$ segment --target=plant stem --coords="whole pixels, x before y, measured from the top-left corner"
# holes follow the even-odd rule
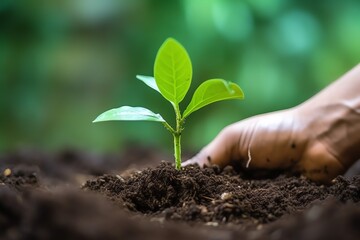
[[[174,139],[174,151],[175,163],[175,167],[177,170],[181,170],[181,141],[182,123],[183,122],[182,119],[180,110],[178,104],[173,104],[174,110],[175,110],[176,120],[176,127],[175,131],[172,132]]]
[[[173,133],[174,141],[174,150],[175,164],[175,168],[178,170],[182,169],[181,168],[181,133]]]

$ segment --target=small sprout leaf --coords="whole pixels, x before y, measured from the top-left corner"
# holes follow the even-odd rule
[[[146,85],[160,93],[160,91],[156,83],[155,78],[151,76],[137,75],[136,74],[136,78],[140,80],[146,84]]]
[[[211,79],[202,83],[196,90],[193,96],[191,101],[185,110],[183,116],[185,118],[197,110],[209,104],[219,101],[223,100],[236,99],[244,99],[244,94],[240,87],[234,83],[228,82],[222,79]]]
[[[99,115],[93,122],[112,121],[148,121],[165,122],[165,121],[160,114],[157,114],[153,112],[148,109],[141,107],[137,107],[123,106],[121,107],[112,109],[105,112]]]
[[[192,66],[190,58],[187,52],[183,46],[173,38],[168,38],[162,45],[159,50],[156,57],[154,67],[154,73],[156,84],[164,98],[176,105],[182,101],[186,94],[190,86],[192,78]]]

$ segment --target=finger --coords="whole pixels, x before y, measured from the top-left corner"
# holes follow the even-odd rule
[[[231,128],[227,127],[221,131],[213,141],[206,146],[196,155],[192,158],[182,163],[182,166],[186,166],[192,164],[197,164],[201,167],[205,166],[216,165],[223,167],[229,164],[235,148],[237,144],[236,138],[235,140],[234,134]]]
[[[298,170],[304,175],[308,178],[314,181],[326,183],[330,182],[333,179],[338,175],[343,173],[345,170],[344,166],[341,163],[333,154],[331,154],[324,144],[320,142],[315,143],[310,145],[308,149],[305,153],[298,166]]]
[[[194,164],[198,164],[201,168],[202,167],[204,166],[198,162],[200,162],[196,157],[195,155],[194,157],[185,161],[181,163],[181,167],[183,167]]]

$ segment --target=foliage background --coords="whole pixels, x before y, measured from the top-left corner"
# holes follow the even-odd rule
[[[134,78],[136,74],[152,75],[153,64],[157,49],[167,37],[172,36],[184,45],[192,58],[194,73],[193,84],[188,97],[184,102],[188,102],[195,87],[208,78],[221,77],[239,84],[246,94],[246,100],[217,103],[193,114],[188,120],[183,139],[185,149],[196,151],[208,142],[226,125],[252,115],[292,107],[304,101],[358,63],[360,59],[360,1],[352,0],[297,1],[293,0],[161,0],[64,0],[60,1],[20,0],[0,0],[0,151],[8,151],[19,147],[28,146],[52,150],[60,149],[68,146],[97,151],[112,151],[121,149],[127,142],[155,146],[172,151],[171,135],[159,124],[153,123],[112,122],[93,125],[91,121],[100,113],[111,108],[126,105],[147,107],[163,114],[167,119],[171,119],[173,114],[170,105],[155,92]]]

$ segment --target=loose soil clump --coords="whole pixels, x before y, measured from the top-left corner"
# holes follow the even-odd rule
[[[197,166],[190,166],[179,172],[169,163],[163,162],[155,168],[149,168],[126,177],[118,175],[106,175],[89,181],[84,185],[84,189],[100,192],[116,203],[125,207],[131,211],[155,217],[161,217],[172,220],[191,222],[201,222],[207,225],[230,224],[243,226],[257,227],[262,224],[272,222],[286,215],[298,213],[315,204],[326,199],[332,199],[344,203],[349,202],[358,203],[360,199],[360,177],[354,177],[351,181],[339,176],[330,186],[318,185],[306,179],[282,175],[272,179],[263,179],[257,180],[240,178],[242,177],[229,166],[222,172],[216,167],[201,169]]]

